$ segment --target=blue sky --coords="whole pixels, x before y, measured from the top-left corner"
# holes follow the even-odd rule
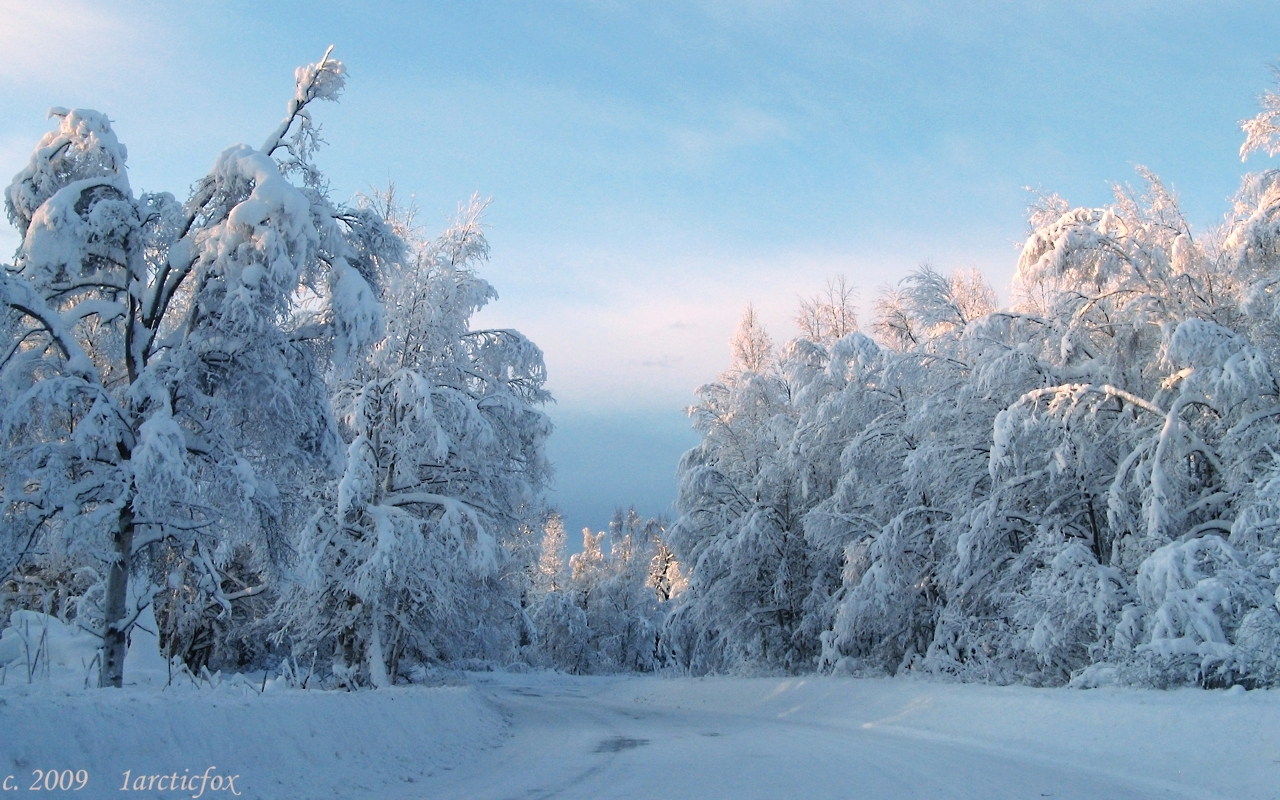
[[[0,0],[0,171],[16,172],[47,125],[43,112],[54,104],[107,111],[128,147],[134,189],[182,191],[231,143],[259,144],[281,116],[296,65],[316,60],[330,43],[351,71],[343,101],[315,109],[329,145],[319,156],[339,200],[391,180],[417,200],[422,222],[438,227],[473,192],[493,199],[488,218],[493,257],[485,273],[502,296],[477,322],[523,330],[546,351],[558,431],[550,447],[560,472],[555,495],[571,528],[604,526],[614,505],[636,503],[648,514],[661,513],[674,496],[674,467],[681,451],[696,442],[682,413],[697,387],[728,365],[728,339],[746,303],[753,303],[779,341],[792,335],[795,303],[838,273],[860,286],[863,304],[925,260],[944,270],[977,267],[1003,292],[1013,272],[1031,187],[1059,193],[1075,204],[1104,204],[1114,181],[1134,181],[1134,165],[1149,166],[1177,191],[1192,222],[1202,230],[1221,218],[1243,171],[1273,165],[1265,158],[1240,165],[1238,120],[1252,115],[1280,51],[1280,4],[1263,2],[881,3],[768,2],[160,3]],[[0,251],[12,252],[17,235],[2,229]]]

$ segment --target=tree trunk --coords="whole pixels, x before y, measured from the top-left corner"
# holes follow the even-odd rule
[[[127,632],[124,628],[127,614],[127,590],[130,571],[133,539],[133,510],[127,505],[120,513],[117,531],[113,534],[116,559],[108,568],[104,614],[104,624],[100,663],[100,686],[121,688],[123,680],[123,666],[127,650]]]
[[[371,612],[369,640],[366,644],[366,661],[371,684],[376,688],[385,688],[391,685],[388,674],[382,646],[380,624],[383,615],[375,606]]]

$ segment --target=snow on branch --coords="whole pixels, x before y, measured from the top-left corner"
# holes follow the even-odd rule
[[[1268,89],[1259,99],[1262,111],[1250,119],[1241,121],[1240,125],[1246,136],[1245,140],[1240,149],[1241,160],[1245,161],[1252,152],[1263,150],[1271,157],[1280,153],[1280,116],[1280,94]],[[1272,69],[1276,80],[1280,82],[1280,66]]]

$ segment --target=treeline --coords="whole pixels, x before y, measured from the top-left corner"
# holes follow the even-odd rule
[[[801,308],[802,337],[776,349],[749,309],[733,342],[733,367],[701,390],[691,415],[704,440],[680,462],[678,518],[668,535],[689,576],[689,586],[663,628],[666,657],[694,673],[751,669],[872,673],[919,671],[971,680],[1041,684],[1274,685],[1280,678],[1280,296],[1280,171],[1247,176],[1222,226],[1197,236],[1160,180],[1141,169],[1142,189],[1117,187],[1113,205],[1076,209],[1054,196],[1034,207],[1008,310],[1000,308],[977,274],[943,275],[926,265],[877,300],[869,335],[855,331],[851,291],[839,282]],[[1275,123],[1280,97],[1269,93],[1242,152],[1280,149]]]
[[[554,514],[548,522],[527,603],[536,638],[525,652],[530,663],[580,674],[654,670],[664,665],[659,633],[672,601],[685,588],[685,580],[670,548],[663,541],[665,531],[661,520],[642,520],[633,508],[625,514],[618,510],[608,528],[609,550],[604,550],[605,532],[583,531],[583,550],[565,560],[566,544],[562,521]]]

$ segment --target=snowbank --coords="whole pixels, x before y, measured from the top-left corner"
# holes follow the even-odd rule
[[[215,775],[239,775],[234,788],[245,798],[279,798],[422,797],[421,781],[501,742],[504,720],[472,687],[460,686],[398,688],[354,693],[287,689],[271,681],[262,695],[243,682],[228,682],[216,687],[128,687],[118,690],[72,690],[10,681],[0,692],[0,780],[10,774],[23,791],[38,777],[34,770],[87,770],[90,782],[79,797],[191,797],[195,792],[158,791],[169,786],[158,780],[144,791],[121,796],[124,781],[140,777],[202,775],[211,766]],[[226,790],[206,793],[205,797],[230,797]]]
[[[11,615],[9,625],[0,632],[0,681],[6,683],[36,681],[67,687],[84,686],[86,677],[94,666],[100,641],[97,636],[60,621],[55,617],[32,611],[18,610]],[[156,657],[163,662],[156,645]]]

